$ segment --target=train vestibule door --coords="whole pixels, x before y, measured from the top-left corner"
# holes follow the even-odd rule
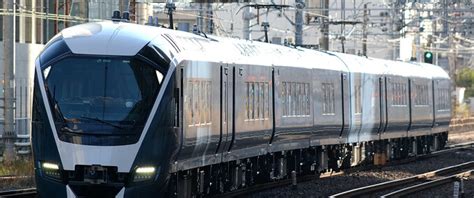
[[[221,153],[223,154],[230,150],[234,139],[233,130],[233,89],[234,91],[233,82],[234,68],[226,64],[221,66],[220,71],[220,101],[219,105],[220,131],[220,143],[216,153]]]

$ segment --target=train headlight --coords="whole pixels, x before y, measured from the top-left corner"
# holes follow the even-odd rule
[[[61,177],[59,165],[54,163],[47,162],[43,162],[41,165],[42,170],[43,174],[49,177],[56,179],[60,179]]]
[[[154,167],[149,166],[146,166],[142,167],[138,167],[135,171],[133,179],[133,182],[140,182],[149,180],[153,179],[156,174],[156,168]]]

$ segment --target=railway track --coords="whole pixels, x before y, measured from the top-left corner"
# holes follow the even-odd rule
[[[21,189],[5,191],[0,191],[0,198],[5,198],[14,197],[23,198],[36,197],[36,188],[29,188],[25,189]]]
[[[34,176],[24,176],[8,175],[3,175],[5,176],[0,176],[0,181],[5,180],[9,180],[24,179],[29,179],[33,177]]]
[[[389,181],[350,190],[333,195],[329,197],[334,198],[351,197],[364,196],[373,197],[374,195],[382,193],[381,197],[398,197],[425,190],[436,187],[440,185],[445,184],[449,182],[457,180],[463,177],[470,176],[474,170],[474,161],[470,161],[465,163],[456,165],[425,173],[402,179]],[[389,192],[384,194],[383,192]]]
[[[430,189],[432,189],[441,185],[446,184],[450,182],[461,180],[462,178],[471,176],[474,172],[474,168],[473,170],[466,171],[461,173],[449,176],[434,180],[423,183],[405,188],[380,196],[384,198],[399,197],[407,195],[425,190]]]

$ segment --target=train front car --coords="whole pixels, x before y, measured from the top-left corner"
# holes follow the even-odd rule
[[[169,161],[178,146],[174,131],[176,107],[174,97],[174,67],[170,67],[168,44],[160,33],[154,28],[118,22],[102,22],[75,26],[64,30],[49,42],[36,61],[33,107],[32,140],[34,155],[37,190],[41,197],[76,197],[89,196],[108,197],[138,197],[155,196],[165,191]]]

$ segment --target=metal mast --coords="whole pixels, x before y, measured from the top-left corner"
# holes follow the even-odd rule
[[[14,150],[14,141],[16,137],[16,133],[14,127],[14,42],[15,42],[13,38],[14,34],[14,30],[13,17],[15,16],[3,15],[3,39],[4,55],[3,59],[4,75],[3,83],[4,89],[4,132],[3,137],[5,144],[4,160],[8,163],[14,160],[15,155]],[[3,7],[9,12],[14,12],[14,5],[13,0],[4,0],[3,3]]]
[[[295,45],[297,46],[301,46],[303,43],[303,10],[305,6],[304,0],[296,0],[296,5],[295,24]]]

